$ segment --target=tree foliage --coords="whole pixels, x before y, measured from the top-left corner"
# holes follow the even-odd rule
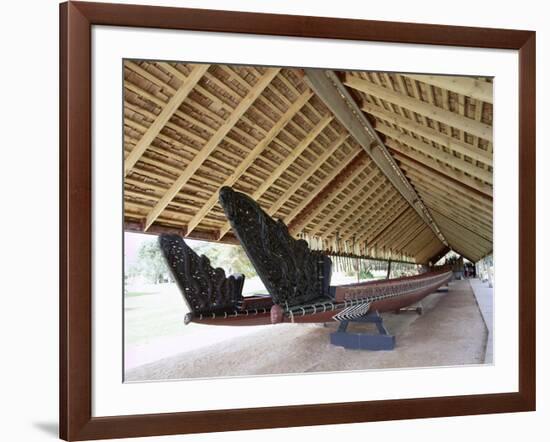
[[[212,266],[223,268],[227,275],[235,273],[243,273],[248,279],[257,276],[256,272],[241,246],[214,243],[190,241],[191,247],[198,255],[204,255],[209,259]],[[142,277],[151,283],[155,283],[165,282],[171,279],[170,272],[166,265],[156,238],[143,243],[138,250],[136,262],[128,269],[126,276],[130,278]]]
[[[213,267],[219,267],[224,269],[227,275],[235,273],[243,273],[248,278],[258,276],[252,264],[246,255],[242,247],[235,245],[231,245],[205,242],[196,247],[193,247],[194,251],[200,255],[202,254],[209,258],[210,262]]]
[[[138,276],[142,276],[152,283],[159,283],[164,282],[170,279],[169,272],[156,239],[152,239],[143,243],[138,250],[138,257],[137,261],[130,269],[129,276],[133,277]]]

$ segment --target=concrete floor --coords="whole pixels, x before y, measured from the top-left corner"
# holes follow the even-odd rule
[[[484,362],[489,364],[493,362],[493,289],[488,282],[484,282],[479,279],[470,279],[469,282],[473,291],[484,321],[486,325],[488,333],[486,349]]]
[[[304,325],[292,324],[282,324],[259,328],[258,332],[186,352],[126,371],[126,382],[155,380],[276,374],[413,367],[449,366],[484,363],[488,332],[469,281],[454,281],[449,284],[449,290],[431,294],[421,302],[425,312],[420,316],[412,312],[397,314],[383,314],[387,330],[396,336],[396,348],[392,351],[349,350],[330,345],[329,334],[337,328],[337,323]],[[349,326],[348,331],[371,330],[372,324],[355,324]]]

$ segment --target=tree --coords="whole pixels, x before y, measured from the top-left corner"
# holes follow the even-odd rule
[[[235,273],[242,273],[248,278],[252,278],[258,276],[252,264],[241,246],[216,243],[204,243],[192,248],[198,255],[204,255],[210,260],[210,264],[214,267],[223,268],[227,275]]]
[[[160,283],[167,280],[169,277],[169,272],[167,268],[161,251],[156,240],[146,242],[141,245],[138,251],[138,259],[136,265],[130,270],[130,275],[142,275],[148,279],[151,283]]]

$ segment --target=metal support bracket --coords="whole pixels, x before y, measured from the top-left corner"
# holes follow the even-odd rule
[[[341,346],[347,349],[382,350],[393,350],[395,346],[395,336],[389,334],[383,323],[383,319],[378,312],[374,312],[353,320],[347,320],[341,321],[338,330],[330,334],[330,341],[332,345]],[[353,333],[347,332],[347,328],[350,322],[373,323],[375,324],[379,334],[361,333]]]

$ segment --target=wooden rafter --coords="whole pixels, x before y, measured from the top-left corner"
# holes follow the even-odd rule
[[[466,251],[465,256],[469,256],[473,257],[478,256],[483,256],[492,250],[492,246],[490,247],[483,247],[479,245],[480,244],[463,233],[464,232],[448,224],[445,224],[444,219],[443,222],[444,230],[448,233],[451,243],[451,247],[456,250],[462,250]],[[436,219],[441,219],[436,215],[435,215]]]
[[[460,204],[472,210],[475,210],[480,212],[491,218],[493,215],[492,205],[488,204],[483,200],[476,200],[471,196],[460,190],[447,186],[446,182],[434,180],[427,176],[419,174],[413,169],[407,169],[405,168],[407,175],[410,176],[411,181],[417,189],[421,189],[431,194],[435,194],[444,196],[451,200],[455,200]]]
[[[410,231],[405,235],[402,236],[395,245],[397,249],[406,250],[425,229],[426,231],[426,226],[422,224],[417,223],[416,227]]]
[[[387,189],[375,195],[368,206],[352,214],[347,220],[336,229],[343,240],[350,239],[354,236],[352,235],[360,236],[368,227],[368,222],[372,220],[387,204],[397,201],[403,205],[407,205],[405,201],[400,198],[396,190],[392,187],[388,187]]]
[[[374,185],[371,185],[369,189],[359,198],[355,199],[352,203],[344,216],[335,219],[325,231],[321,235],[322,238],[325,239],[329,237],[332,233],[336,231],[340,231],[340,228],[348,218],[350,214],[352,217],[356,210],[365,204],[384,183],[387,180],[383,179],[379,179]]]
[[[305,211],[307,206],[315,199],[318,198],[319,194],[325,191],[327,186],[340,174],[355,161],[360,157],[362,162],[367,157],[359,147],[354,147],[348,156],[342,161],[317,184],[314,191],[308,193],[308,195],[294,207],[290,213],[284,218],[284,222],[288,225],[300,214]]]
[[[323,164],[336,152],[349,136],[348,134],[343,134],[336,139],[311,165],[272,205],[268,208],[267,213],[270,215],[274,215],[296,192],[319,168]]]
[[[124,164],[125,175],[127,175],[132,168],[139,160],[145,151],[157,136],[167,123],[203,76],[210,66],[209,64],[204,65],[198,65],[194,66],[191,72],[174,94],[164,106],[162,110],[143,135],[137,144],[126,158]]]
[[[380,248],[381,247],[385,247],[396,248],[396,244],[391,241],[396,237],[400,236],[408,232],[409,229],[420,221],[413,213],[406,211],[403,215],[393,222],[388,228],[377,234],[374,238],[369,241],[370,244]]]
[[[421,137],[436,143],[441,146],[469,157],[486,165],[492,166],[492,153],[458,139],[450,136],[426,126],[419,124],[408,118],[403,117],[395,113],[384,110],[384,109],[365,102],[362,106],[362,110],[369,114],[389,123],[393,124],[401,128],[414,133]]]
[[[466,175],[464,173],[444,164],[440,163],[433,159],[427,156],[412,150],[393,140],[387,140],[386,144],[392,151],[397,160],[401,161],[402,157],[412,159],[421,164],[433,170],[437,170],[442,174],[464,184],[469,187],[488,196],[492,196],[492,186],[489,185]]]
[[[460,234],[458,235],[464,243],[469,245],[483,252],[492,249],[492,243],[488,241],[484,240],[477,235],[474,234],[469,230],[465,228],[459,223],[453,222],[452,218],[447,217],[443,217],[438,213],[434,211],[434,216],[441,220],[444,225],[446,230]],[[456,243],[453,244],[456,246]]]
[[[244,159],[226,179],[222,186],[232,186],[242,175],[246,170],[275,138],[285,126],[307,102],[311,98],[312,94],[309,90],[301,95],[297,99],[265,135],[263,139],[257,144],[255,148],[250,151]],[[216,191],[199,210],[187,225],[186,233],[188,236],[204,218],[216,204],[218,200],[218,195]]]
[[[279,72],[280,68],[269,68],[265,73],[250,90],[215,133],[190,163],[146,217],[144,229],[147,230],[161,213],[168,205],[186,183],[208,157],[211,152],[215,149],[222,140],[268,85]]]
[[[477,208],[469,207],[456,197],[449,197],[440,193],[441,192],[428,188],[426,188],[421,184],[417,182],[416,187],[419,191],[422,198],[430,198],[434,201],[442,204],[447,207],[453,208],[460,212],[464,215],[472,218],[472,222],[476,223],[478,220],[483,224],[492,225],[492,214],[489,214]]]
[[[399,198],[384,204],[370,217],[361,224],[367,227],[359,227],[358,230],[360,233],[358,239],[360,241],[366,241],[370,246],[372,237],[378,234],[379,230],[383,229],[386,224],[381,222],[382,219],[390,219],[405,207],[405,204]]]
[[[407,232],[410,227],[414,225],[419,221],[416,213],[412,213],[408,212],[403,215],[403,218],[398,220],[398,222],[394,223],[390,228],[379,235],[374,239],[370,241],[370,244],[380,247],[389,247],[393,245],[392,241],[396,236],[401,235]]]
[[[337,216],[348,203],[352,202],[354,198],[362,192],[365,188],[379,173],[378,169],[374,169],[365,177],[360,177],[360,182],[355,185],[355,187],[336,204],[327,213],[323,214],[323,218],[316,224],[315,228],[308,232],[310,236],[316,236],[323,229],[325,225],[331,221],[333,217]]]
[[[442,257],[446,255],[451,249],[447,246],[442,247],[440,242],[435,237],[429,245],[424,249],[423,253],[419,253],[416,258],[418,263],[423,263],[428,264],[430,261],[433,265]]]
[[[254,192],[251,196],[256,202],[266,191],[288,168],[304,151],[315,139],[329,124],[333,119],[333,117],[329,115],[322,118],[300,143],[296,146],[272,173],[262,183]],[[231,227],[228,221],[220,228],[219,235],[220,240],[231,228]]]
[[[396,164],[383,142],[362,112],[355,100],[335,73],[329,70],[324,71],[312,69],[305,69],[308,82],[317,95],[334,114],[342,124],[365,150],[377,166],[403,197],[442,241],[445,243],[445,239],[412,187]]]
[[[493,84],[485,81],[470,77],[456,76],[428,75],[417,75],[407,74],[406,77],[431,85],[457,93],[466,96],[489,103],[493,103]]]
[[[431,211],[439,216],[444,218],[445,220],[462,229],[469,232],[469,235],[476,238],[482,242],[488,244],[492,244],[492,232],[480,233],[474,229],[470,226],[464,224],[468,224],[455,214],[447,212],[443,209],[435,207],[430,207]],[[489,235],[488,237],[485,235]]]
[[[433,243],[435,238],[432,232],[425,231],[421,233],[409,247],[409,250],[412,255],[417,257],[423,254],[421,253],[427,249],[429,245]]]
[[[445,163],[482,181],[492,185],[493,181],[492,173],[471,163],[469,163],[451,154],[436,148],[431,145],[404,133],[383,124],[376,125],[376,130],[396,141],[407,146],[424,155],[428,155],[438,161]]]
[[[452,200],[448,200],[436,195],[427,193],[423,193],[423,197],[426,201],[426,204],[436,207],[439,207],[445,210],[450,214],[455,214],[466,220],[470,224],[486,231],[491,231],[492,219],[490,218],[481,217],[480,214],[458,205]]]
[[[397,205],[403,207],[407,205],[405,201],[398,197],[398,194],[393,191],[395,189],[388,189],[379,194],[372,200],[370,205],[352,217],[337,229],[342,239],[351,239],[354,235],[358,238],[366,236],[368,232],[374,229],[374,226],[370,224],[378,219],[384,211],[388,211]]]
[[[392,103],[405,108],[411,111],[441,122],[448,125],[472,134],[489,141],[493,140],[492,130],[491,126],[474,120],[422,101],[404,94],[392,91],[387,88],[377,85],[369,81],[353,75],[347,75],[344,84],[352,88]]]
[[[369,212],[369,213],[362,217],[348,229],[348,233],[343,236],[349,238],[354,230],[358,233],[358,239],[361,241],[366,241],[368,237],[372,238],[376,234],[385,227],[386,223],[381,222],[384,218],[389,219],[393,218],[398,212],[404,209],[408,205],[401,198],[389,196],[386,195],[379,199],[377,203]]]
[[[379,237],[383,234],[390,228],[403,216],[407,214],[410,214],[409,207],[406,207],[402,210],[401,210],[394,216],[387,221],[383,228],[382,227],[379,231],[370,241],[371,244],[375,244]]]
[[[334,199],[341,190],[346,189],[360,174],[364,172],[364,168],[367,163],[367,158],[363,156],[356,158],[360,161],[354,161],[353,167],[351,169],[348,174],[342,174],[342,176],[337,176],[329,186],[324,193],[325,196],[323,200],[317,201],[313,208],[304,210],[304,214],[297,219],[289,226],[289,230],[292,235],[296,235],[298,233],[322,212]]]
[[[476,202],[476,204],[484,204],[485,206],[492,207],[492,196],[486,195],[454,179],[410,158],[396,154],[399,160],[402,169],[415,180],[419,178],[427,180],[434,186],[441,186],[460,194]]]

